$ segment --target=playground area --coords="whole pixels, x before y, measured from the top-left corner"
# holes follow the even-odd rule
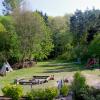
[[[36,66],[34,67],[28,68],[17,70],[15,70],[6,74],[6,76],[2,77],[0,77],[0,93],[2,96],[1,88],[7,84],[14,83],[15,81],[15,79],[20,79],[16,81],[18,82],[22,85],[24,90],[24,94],[25,94],[31,90],[33,88],[40,88],[53,87],[57,86],[57,81],[61,79],[63,80],[67,80],[69,85],[72,82],[73,78],[73,74],[78,71],[81,71],[84,76],[85,76],[87,80],[87,84],[90,84],[88,85],[93,86],[97,88],[100,88],[100,69],[86,69],[84,66],[84,65],[72,63],[64,63],[59,61],[59,63],[55,61],[50,61],[46,62],[38,62]],[[51,80],[50,78],[51,76]],[[32,80],[33,78],[33,82]]]

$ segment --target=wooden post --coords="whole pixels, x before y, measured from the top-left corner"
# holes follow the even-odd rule
[[[33,85],[32,81],[31,79],[31,85],[30,83],[31,86],[31,90]]]

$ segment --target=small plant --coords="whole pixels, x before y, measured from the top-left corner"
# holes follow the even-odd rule
[[[64,96],[68,95],[69,89],[67,85],[65,84],[64,84],[61,89],[60,92],[61,95]]]
[[[22,96],[23,92],[22,87],[18,85],[6,85],[3,89],[2,87],[2,91],[4,95],[10,97],[14,100],[20,100],[18,99]]]

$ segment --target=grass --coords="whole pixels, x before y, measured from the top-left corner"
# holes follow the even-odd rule
[[[12,71],[14,72],[6,73],[8,74],[4,77],[0,77],[0,93],[2,96],[1,88],[5,85],[11,83],[13,83],[15,78],[32,77],[34,75],[52,75],[52,73],[55,77],[55,81],[49,81],[49,82],[38,86],[38,85],[32,87],[35,88],[44,88],[50,86],[54,86],[56,85],[56,81],[59,79],[62,79],[63,78],[72,76],[74,72],[75,73],[77,71],[83,71],[81,72],[86,74],[87,73],[94,75],[92,74],[96,75],[100,75],[100,71],[96,70],[88,70],[84,69],[84,66],[82,65],[80,65],[72,63],[65,63],[61,61],[62,62],[58,61],[47,61],[43,62],[38,62],[37,65],[33,66],[35,67],[23,69]],[[30,91],[30,86],[23,86],[24,90],[24,94],[26,94],[26,92]]]

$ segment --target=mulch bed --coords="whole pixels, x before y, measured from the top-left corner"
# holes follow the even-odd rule
[[[0,100],[13,100],[11,98],[3,96],[0,96]],[[19,100],[26,100],[26,97],[23,97]]]
[[[72,100],[72,96],[68,95],[67,97],[60,97],[57,99],[54,100]],[[0,100],[13,100],[11,98],[3,96],[0,96]],[[27,98],[25,97],[23,97],[19,100],[27,100]]]

